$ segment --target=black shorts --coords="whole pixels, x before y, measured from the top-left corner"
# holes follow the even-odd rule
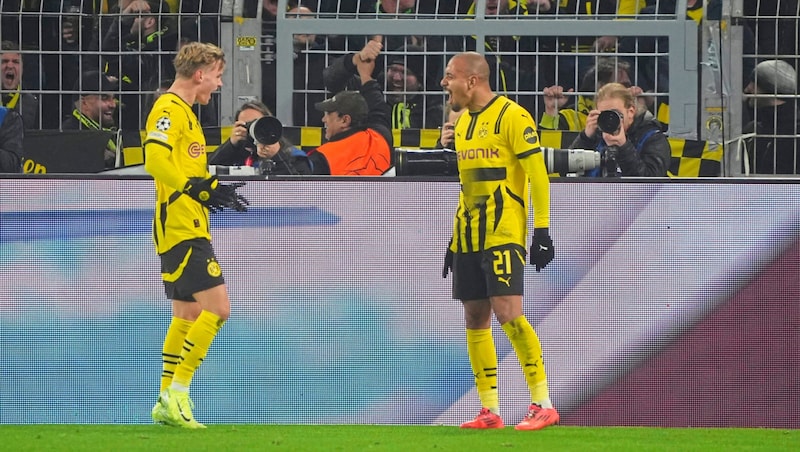
[[[162,277],[167,298],[171,300],[190,301],[196,301],[192,294],[224,284],[224,279],[210,242],[206,239],[199,238],[181,242],[170,250],[160,255]]]
[[[524,270],[526,259],[525,248],[518,245],[510,244],[472,253],[455,253],[453,264],[453,298],[461,300],[469,300],[484,299],[492,296],[515,295],[523,295],[524,283]]]

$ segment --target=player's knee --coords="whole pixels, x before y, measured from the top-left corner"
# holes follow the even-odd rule
[[[227,306],[217,307],[214,311],[214,312],[223,322],[228,320],[228,319],[230,315],[230,307],[229,305]]]

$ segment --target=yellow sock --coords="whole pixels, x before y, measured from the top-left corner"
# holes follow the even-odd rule
[[[173,316],[165,337],[162,350],[162,372],[160,386],[160,391],[164,390],[171,384],[175,369],[179,362],[182,349],[186,335],[194,322]]]
[[[532,402],[547,408],[553,407],[550,400],[546,374],[542,356],[542,349],[540,341],[534,329],[523,315],[507,323],[502,326],[517,355],[530,391]]]
[[[181,359],[175,371],[172,383],[172,388],[187,390],[191,383],[192,378],[196,370],[202,363],[214,338],[224,322],[220,317],[209,311],[203,310],[196,320],[191,328],[186,335],[182,348]]]
[[[466,329],[467,348],[470,361],[474,376],[478,394],[482,407],[487,408],[493,412],[499,414],[499,400],[497,384],[497,371],[498,363],[494,341],[492,335],[491,329]]]

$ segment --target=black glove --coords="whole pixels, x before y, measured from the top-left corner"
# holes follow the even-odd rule
[[[448,247],[445,257],[442,272],[442,278],[446,278],[452,269],[453,265],[454,255],[453,251]]]
[[[548,228],[535,228],[532,240],[532,244],[530,248],[530,263],[535,266],[536,271],[538,272],[554,259],[554,248],[552,240],[549,235]]]
[[[184,192],[195,200],[207,207],[213,213],[221,212],[226,207],[233,209],[240,212],[245,212],[249,203],[246,198],[236,192],[237,189],[245,185],[244,181],[231,184],[225,184],[219,183],[213,186],[217,176],[212,176],[208,179],[200,178],[190,178],[184,188]]]

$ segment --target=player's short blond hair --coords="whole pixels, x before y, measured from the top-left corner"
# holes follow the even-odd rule
[[[191,42],[181,47],[173,62],[177,77],[190,78],[198,70],[204,67],[213,65],[217,62],[221,62],[224,67],[225,61],[225,56],[223,50],[219,47],[210,43]]]

